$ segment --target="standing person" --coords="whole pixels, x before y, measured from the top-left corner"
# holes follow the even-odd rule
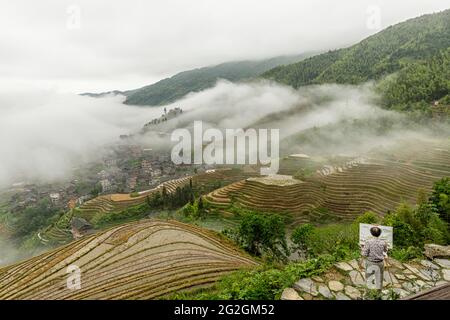
[[[379,227],[373,227],[369,230],[371,234],[374,238],[366,240],[363,246],[362,250],[362,254],[366,259],[366,281],[369,288],[373,289],[373,280],[375,280],[375,288],[379,290],[383,289],[384,262],[384,260],[387,256],[387,252],[388,248],[387,244],[384,240],[378,239],[382,232]]]

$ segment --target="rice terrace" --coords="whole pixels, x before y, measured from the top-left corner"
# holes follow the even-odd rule
[[[383,307],[374,303],[373,314],[389,313],[384,306],[394,306],[401,300],[450,300],[450,9],[444,0],[412,0],[408,3],[375,1],[277,1],[138,1],[116,2],[106,5],[98,1],[24,3],[20,0],[0,5],[4,48],[0,65],[0,243],[0,304],[19,300],[119,300],[139,300],[151,315],[161,311],[172,318],[216,316],[221,309],[227,317],[247,311],[246,317],[300,315],[311,306],[315,315],[329,309],[335,314],[346,305],[332,301],[389,300]],[[115,302],[109,306],[127,310]]]

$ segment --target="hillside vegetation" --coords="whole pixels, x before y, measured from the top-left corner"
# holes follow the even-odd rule
[[[386,79],[379,84],[378,90],[382,95],[383,99],[382,103],[389,108],[400,110],[412,110],[416,109],[429,110],[430,101],[438,100],[445,105],[450,105],[450,47],[438,53],[430,59],[409,64],[396,74]]]
[[[402,105],[401,109],[407,109],[407,104],[442,98],[449,93],[448,50],[450,43],[450,9],[442,12],[418,17],[390,27],[350,47],[324,53],[294,64],[277,67],[265,73],[263,77],[298,88],[305,85],[330,83],[349,84],[358,84],[371,80],[379,80],[386,76],[400,71],[399,75],[386,85],[386,91],[382,91],[387,106]]]
[[[219,79],[223,79],[234,82],[255,77],[277,66],[290,64],[301,60],[311,55],[307,53],[303,54],[290,56],[282,56],[263,60],[253,61],[240,61],[223,63],[215,66],[205,67],[181,72],[169,78],[157,82],[153,84],[135,90],[123,91],[114,91],[97,94],[88,93],[82,94],[93,97],[100,97],[106,94],[121,94],[126,96],[125,104],[134,105],[143,105],[156,106],[165,105],[176,101],[193,92],[198,92],[213,87]]]

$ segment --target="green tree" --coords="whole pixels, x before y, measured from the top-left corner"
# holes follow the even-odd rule
[[[204,210],[204,206],[202,197],[200,196],[198,200],[198,205],[197,203],[198,209],[199,211],[203,211]]]
[[[367,211],[362,215],[356,218],[354,223],[357,224],[361,223],[370,224],[375,224],[379,222],[379,218],[375,213],[371,211]]]
[[[450,224],[450,179],[447,177],[438,181],[434,184],[433,191],[429,200],[431,205],[435,207],[441,219],[442,219],[448,224]]]
[[[28,207],[24,210],[14,215],[13,220],[13,224],[14,236],[18,238],[22,238],[28,236],[42,228],[47,226],[56,221],[58,217],[59,209],[53,207],[48,199],[43,199],[37,203],[37,205]]]
[[[291,239],[295,246],[295,249],[299,251],[299,255],[303,258],[306,258],[308,255],[308,244],[312,235],[314,231],[314,227],[310,224],[302,224],[294,229],[293,233],[292,231]]]
[[[265,214],[253,212],[248,212],[243,215],[237,233],[238,240],[245,250],[257,256],[265,256],[279,260],[285,260],[289,252],[287,245],[286,238],[285,224],[281,216],[274,214]]]

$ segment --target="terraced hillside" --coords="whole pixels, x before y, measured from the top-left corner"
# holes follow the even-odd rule
[[[255,267],[257,263],[216,234],[194,226],[174,221],[146,220],[116,227],[93,235],[20,263],[0,269],[0,300],[7,299],[156,299],[176,292],[210,285],[221,276],[236,269]],[[68,266],[78,266],[81,271],[81,290],[67,289]]]
[[[140,192],[138,196],[133,197],[129,194],[112,194],[99,196],[87,202],[81,206],[64,214],[56,223],[51,225],[37,235],[38,240],[43,244],[63,244],[72,240],[71,225],[71,220],[73,216],[80,217],[92,222],[101,217],[113,213],[119,213],[128,208],[140,205],[146,201],[148,196],[150,196],[156,192],[161,192],[164,186],[169,194],[175,192],[177,187],[181,187],[189,183],[191,178],[194,185],[201,190],[203,188],[211,188],[211,185],[216,185],[219,181],[222,186],[255,175],[256,170],[246,170],[227,168],[222,168],[201,173],[194,176],[188,176],[168,181],[151,190]]]
[[[71,221],[74,216],[82,218],[92,222],[106,215],[117,212],[119,213],[128,208],[142,204],[146,201],[147,197],[156,192],[161,192],[164,186],[168,193],[175,192],[176,188],[188,184],[191,177],[182,177],[182,178],[171,180],[163,183],[153,189],[142,192],[137,196],[133,197],[129,194],[112,194],[99,196],[85,203],[78,208],[71,210],[66,213],[55,223],[49,226],[41,232],[36,235],[40,243],[45,245],[50,244],[63,244],[67,243],[73,239],[71,228]]]
[[[77,209],[76,215],[84,218],[89,221],[96,215],[107,214],[113,212],[119,212],[129,207],[138,205],[144,203],[149,196],[156,192],[160,192],[165,187],[168,193],[175,192],[176,188],[184,185],[188,183],[191,178],[192,177],[188,176],[168,181],[161,184],[156,188],[146,191],[140,192],[138,196],[133,197],[129,194],[113,194],[100,196],[88,201]]]
[[[150,196],[156,192],[161,192],[164,186],[169,194],[175,192],[177,187],[181,187],[189,183],[189,180],[192,179],[194,185],[200,186],[218,182],[219,180],[221,184],[226,184],[246,178],[255,174],[251,172],[247,173],[238,169],[225,168],[221,169],[213,170],[192,176],[188,176],[168,181],[161,184],[157,187],[153,189],[141,192],[135,197],[133,197],[129,194],[115,194],[99,196],[83,204],[77,211],[76,215],[84,218],[89,221],[96,215],[107,214],[113,212],[120,212],[127,208],[141,204],[145,202],[148,196]]]
[[[75,210],[69,210],[55,223],[46,228],[44,231],[38,233],[37,236],[42,244],[48,244],[50,241],[53,244],[64,244],[73,239],[71,231],[71,221]]]
[[[340,167],[326,166],[322,170],[318,170],[314,176],[296,183],[282,184],[273,182],[271,178],[261,179],[246,179],[221,188],[209,194],[205,198],[211,206],[225,211],[232,203],[247,208],[273,212],[280,212],[292,215],[294,223],[320,220],[324,214],[343,221],[349,221],[364,212],[370,210],[380,215],[384,215],[387,211],[395,209],[402,200],[413,204],[417,198],[418,190],[423,189],[428,192],[435,181],[445,176],[450,176],[450,149],[447,142],[442,145],[430,144],[426,146],[419,144],[415,148],[395,150],[388,150],[381,154],[370,154],[371,158],[357,159]]]
[[[219,182],[223,185],[231,184],[231,183],[245,179],[249,177],[260,175],[258,169],[249,166],[240,169],[234,168],[223,168],[206,171],[206,172],[193,176],[193,181],[194,185],[200,186],[204,186],[215,183]]]

